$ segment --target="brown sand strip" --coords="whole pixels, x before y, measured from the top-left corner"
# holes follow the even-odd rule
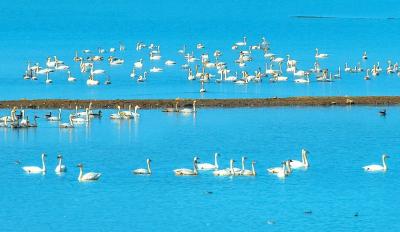
[[[219,108],[253,107],[293,106],[319,106],[342,105],[393,105],[400,104],[400,96],[377,96],[355,97],[339,97],[300,97],[278,98],[234,99],[196,99],[197,101],[196,105],[200,107]],[[92,102],[92,108],[114,108],[119,104],[122,108],[126,108],[130,105],[138,105],[142,108],[149,109],[154,108],[173,107],[175,103],[175,99],[151,100],[77,100],[51,99],[30,100],[22,99],[20,100],[8,100],[0,101],[0,108],[10,108],[14,107],[35,109],[64,108],[73,109],[76,105],[80,108],[84,108],[88,106],[89,102]],[[192,99],[179,99],[179,106],[190,103],[194,100]]]

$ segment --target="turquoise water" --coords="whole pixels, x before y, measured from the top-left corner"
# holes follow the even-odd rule
[[[234,98],[302,96],[357,95],[398,95],[400,80],[397,76],[384,74],[370,81],[363,80],[365,73],[357,74],[342,73],[342,79],[332,83],[318,83],[314,81],[307,85],[297,85],[290,81],[286,83],[251,83],[247,86],[237,86],[231,83],[206,83],[207,93],[199,94],[200,83],[188,81],[186,72],[179,69],[184,60],[177,52],[185,43],[188,47],[188,51],[194,51],[197,58],[203,52],[211,53],[218,48],[223,52],[221,59],[228,63],[228,68],[234,71],[242,71],[233,62],[238,53],[231,50],[231,45],[247,35],[249,44],[258,44],[264,35],[271,44],[271,51],[282,58],[289,54],[298,61],[298,67],[305,70],[312,67],[314,60],[314,50],[317,46],[321,52],[329,54],[329,59],[321,61],[321,65],[328,68],[334,72],[346,62],[353,67],[361,60],[362,51],[368,51],[369,59],[362,66],[370,67],[379,60],[383,69],[387,60],[397,61],[400,22],[397,16],[400,9],[396,1],[347,1],[341,0],[328,2],[300,0],[292,1],[253,1],[249,2],[225,0],[210,3],[209,1],[122,1],[102,2],[78,1],[58,2],[41,0],[37,1],[21,1],[15,2],[6,0],[0,3],[0,12],[3,18],[0,23],[0,82],[0,99],[40,98],[112,99],[121,98]],[[75,50],[117,47],[121,40],[126,46],[126,52],[114,54],[125,59],[125,64],[119,67],[111,67],[105,62],[99,64],[95,67],[106,69],[110,75],[113,83],[109,86],[88,87],[85,83],[87,76],[80,73],[78,64],[71,62]],[[50,75],[54,82],[50,87],[45,85],[43,76],[36,82],[23,80],[22,77],[28,61],[40,62],[43,67],[46,57],[56,55],[71,66],[72,75],[79,79],[75,84],[67,83],[65,71]],[[148,70],[154,66],[163,67],[165,72],[150,75],[146,82],[139,84],[129,77],[133,63],[140,58],[144,58],[144,69]],[[162,61],[154,62],[148,61],[148,50],[136,52],[135,43],[142,40],[147,44],[154,43],[161,46]],[[259,67],[264,68],[264,59],[261,53],[256,51],[253,62],[243,69],[252,73]],[[164,67],[164,62],[168,59],[176,60],[179,64],[173,67]],[[195,45],[200,42],[204,43],[207,48],[203,51],[196,50]],[[333,18],[303,18],[293,17],[302,15],[331,17]]]
[[[112,111],[104,110],[106,116],[71,130],[58,129],[57,123],[49,123],[40,118],[38,128],[16,130],[0,128],[0,148],[2,154],[0,177],[1,198],[0,231],[74,231],[78,230],[93,231],[188,231],[233,231],[323,231],[399,231],[400,227],[397,220],[400,216],[396,206],[400,204],[398,196],[400,190],[398,149],[400,122],[397,117],[400,113],[400,107],[387,107],[387,117],[380,117],[376,107],[276,107],[278,108],[202,109],[195,115],[166,114],[156,110],[143,110],[139,120],[121,121],[110,121],[107,116]],[[196,177],[175,177],[172,170],[176,168],[190,167],[193,156],[198,155],[203,162],[212,162],[214,152],[221,152],[220,165],[227,168],[230,158],[239,160],[243,154],[256,162],[257,177],[216,178],[209,173],[201,173]],[[306,171],[296,171],[283,181],[266,173],[266,168],[278,166],[281,161],[289,158],[300,159],[300,151],[303,147],[309,150],[310,168]],[[21,165],[40,165],[40,155],[43,151],[47,153],[49,170],[45,176],[24,174]],[[86,171],[102,172],[102,178],[97,183],[81,183],[77,181],[78,170],[74,165],[83,161]],[[372,174],[364,172],[361,167],[368,164],[380,163],[380,155],[385,152],[390,155],[388,172]],[[153,176],[133,176],[130,171],[135,168],[143,167],[148,156],[153,160]],[[58,151],[62,153],[68,169],[66,175],[58,176],[53,172]],[[42,115],[48,111],[28,111],[29,116]],[[0,115],[6,114],[6,110],[1,110]],[[15,164],[15,160],[21,161],[20,165]]]

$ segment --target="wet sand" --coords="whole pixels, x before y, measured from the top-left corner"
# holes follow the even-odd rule
[[[193,100],[197,100],[196,105],[200,107],[215,108],[257,107],[291,106],[320,106],[343,105],[393,105],[400,104],[400,96],[378,96],[352,97],[339,96],[335,97],[300,97],[278,98],[237,99],[179,99],[179,105],[181,106],[192,103]],[[48,99],[32,100],[23,99],[19,100],[8,100],[0,101],[0,108],[10,108],[15,107],[22,108],[39,109],[62,108],[72,109],[76,106],[83,108],[87,107],[90,102],[92,102],[92,108],[116,108],[117,104],[126,109],[130,105],[138,105],[142,108],[146,109],[170,107],[174,106],[176,99],[144,100],[118,100],[79,100],[57,99]]]

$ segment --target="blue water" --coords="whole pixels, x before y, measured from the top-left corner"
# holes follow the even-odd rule
[[[200,83],[187,81],[187,72],[180,69],[180,65],[184,62],[177,52],[185,43],[188,47],[188,51],[194,51],[196,56],[219,49],[223,52],[221,59],[228,63],[228,68],[234,71],[242,71],[233,62],[237,55],[237,51],[231,51],[231,45],[247,35],[249,44],[258,44],[262,36],[266,37],[271,44],[271,51],[281,57],[289,54],[298,61],[298,67],[305,70],[311,68],[314,61],[314,50],[317,46],[321,51],[330,55],[328,59],[322,61],[321,65],[335,72],[338,66],[343,66],[345,62],[354,67],[361,59],[362,52],[367,51],[370,59],[362,64],[365,68],[379,61],[381,65],[385,69],[387,60],[397,61],[400,48],[396,45],[400,38],[400,20],[397,16],[400,8],[395,0],[376,1],[312,1],[306,0],[284,1],[255,1],[247,2],[235,0],[209,1],[111,1],[95,2],[74,0],[65,2],[57,2],[44,0],[32,1],[13,1],[6,0],[0,2],[0,12],[3,18],[0,23],[0,99],[38,98],[110,99],[123,98],[234,98],[304,96],[355,95],[398,95],[400,80],[397,76],[382,75],[370,81],[363,80],[364,74],[343,74],[342,79],[332,83],[322,83],[312,82],[308,85],[297,85],[292,82],[272,84],[265,82],[259,84],[251,83],[247,86],[236,86],[231,83],[206,83],[207,93],[199,94]],[[76,50],[117,47],[121,40],[128,49],[123,53],[118,52],[114,55],[125,59],[125,64],[119,67],[110,67],[107,62],[100,63],[95,67],[106,69],[111,77],[113,85],[90,87],[86,86],[87,74],[83,75],[79,72],[79,66],[71,60]],[[43,76],[36,82],[23,80],[22,76],[28,61],[39,62],[43,67],[46,57],[56,55],[71,66],[71,73],[79,79],[75,84],[67,83],[65,71],[50,75],[54,82],[50,87],[45,85]],[[145,66],[141,72],[155,66],[164,68],[164,72],[150,75],[146,82],[139,84],[129,77],[133,63],[140,58],[144,58]],[[143,41],[147,44],[154,43],[161,46],[162,61],[149,62],[147,49],[139,52],[134,49],[137,41]],[[264,68],[264,59],[261,52],[255,51],[254,60],[243,69],[252,73],[259,67]],[[164,67],[164,61],[171,58],[179,63],[173,67]],[[292,17],[300,15],[335,17],[314,19]],[[206,49],[202,51],[195,50],[195,45],[200,42],[205,43]]]
[[[165,114],[157,110],[143,110],[139,120],[121,121],[110,121],[107,116],[113,111],[104,110],[106,116],[71,130],[59,129],[56,123],[50,123],[40,119],[38,128],[16,130],[0,128],[0,149],[2,153],[0,176],[1,197],[0,226],[1,231],[120,231],[205,231],[284,231],[399,231],[398,212],[400,185],[398,175],[400,163],[397,157],[400,134],[398,130],[400,123],[396,115],[400,114],[400,107],[388,107],[387,117],[380,117],[376,107],[278,107],[274,108],[212,109],[200,109],[196,115]],[[214,152],[221,152],[220,165],[227,168],[230,158],[239,160],[243,154],[256,162],[257,177],[218,178],[206,172],[196,177],[175,177],[172,170],[176,168],[190,167],[193,156],[198,155],[203,162],[212,162]],[[309,150],[310,168],[306,171],[296,171],[283,181],[266,173],[266,168],[278,166],[281,161],[289,158],[300,159],[300,151],[303,147]],[[24,174],[20,166],[27,165],[40,165],[40,155],[43,151],[48,154],[48,172],[45,176]],[[77,181],[78,170],[74,165],[83,161],[86,171],[96,171],[104,174],[97,183],[81,183]],[[380,155],[385,152],[390,155],[388,172],[372,174],[364,172],[361,167],[368,164],[380,163]],[[130,170],[145,166],[145,160],[149,156],[153,161],[153,175],[148,177],[131,175]],[[69,172],[59,177],[53,172],[58,151],[63,154]],[[42,115],[48,111],[28,111],[29,116]],[[6,114],[6,110],[1,110],[0,115]],[[21,165],[16,165],[15,160],[21,161]]]

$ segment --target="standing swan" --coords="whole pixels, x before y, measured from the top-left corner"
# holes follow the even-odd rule
[[[218,170],[219,166],[218,168],[218,158],[219,154],[217,153],[215,153],[214,156],[214,164],[208,163],[200,163],[197,165],[199,170]]]
[[[386,154],[383,154],[382,157],[382,161],[383,165],[372,165],[364,166],[363,169],[368,172],[372,172],[383,171],[383,172],[387,171],[387,167],[386,160],[387,158],[391,158]]]
[[[45,174],[46,170],[45,161],[45,159],[47,156],[44,152],[41,157],[42,159],[42,168],[37,166],[25,166],[21,168],[27,173],[30,174],[36,174],[41,173]]]
[[[175,169],[174,171],[175,175],[180,176],[191,176],[198,175],[198,169],[197,167],[198,157],[194,157],[193,162],[194,169],[193,170],[189,169],[182,168],[180,169]]]
[[[90,172],[88,173],[83,174],[83,164],[79,164],[76,166],[80,168],[80,172],[78,177],[78,181],[81,182],[91,181],[95,181],[99,179],[101,175],[101,173]]]
[[[302,161],[294,160],[289,160],[289,164],[292,169],[307,168],[309,167],[308,158],[308,151],[306,149],[302,149],[301,153],[302,159]]]
[[[66,172],[67,169],[65,165],[63,164],[62,163],[62,156],[60,153],[57,157],[58,161],[58,165],[56,166],[55,171],[58,174],[62,174],[60,173]]]
[[[134,173],[132,174],[141,175],[151,175],[151,170],[150,166],[151,160],[149,159],[146,160],[147,164],[147,169],[143,168],[136,169],[132,171]]]

